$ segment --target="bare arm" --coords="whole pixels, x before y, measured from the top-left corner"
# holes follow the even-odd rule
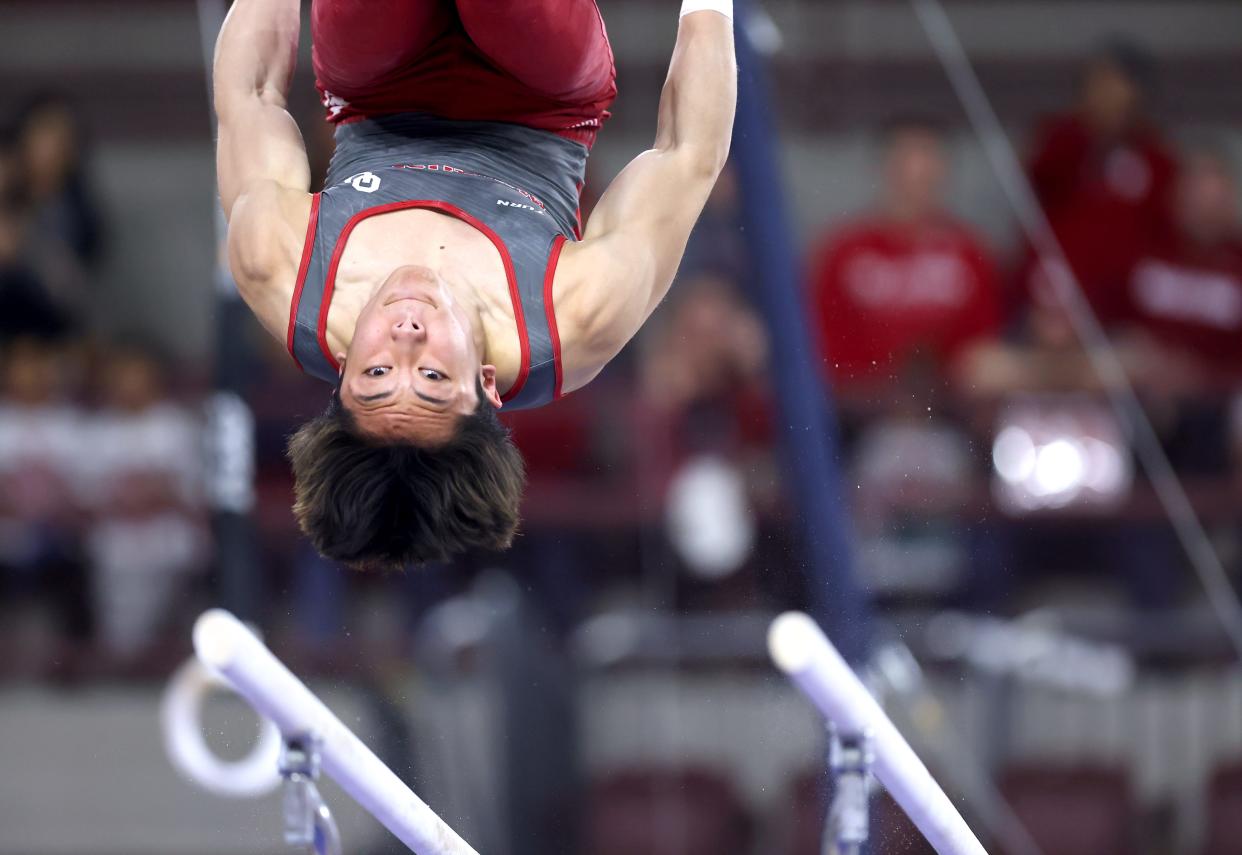
[[[726,161],[731,137],[737,89],[732,20],[716,11],[698,11],[682,17],[669,72],[661,97],[654,147],[640,155],[621,172],[605,192],[589,220],[582,243],[573,248],[574,278],[582,283],[563,301],[589,352],[578,360],[601,365],[622,349],[667,293],[686,247],[687,239]]]
[[[213,71],[214,99],[218,119],[217,166],[219,188],[225,215],[231,220],[237,201],[263,183],[274,183],[286,189],[307,192],[310,180],[309,167],[302,137],[292,117],[286,112],[286,96],[295,67],[300,28],[299,0],[235,0],[217,40]]]
[[[310,208],[308,160],[298,126],[286,110],[286,95],[295,66],[300,27],[299,0],[235,0],[218,37],[213,69],[214,99],[218,119],[217,176],[223,209],[228,222],[228,260],[239,291],[263,327],[283,341],[297,266]]]

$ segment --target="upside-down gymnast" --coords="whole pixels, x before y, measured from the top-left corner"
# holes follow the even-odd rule
[[[737,93],[730,0],[686,0],[660,105],[655,143],[613,180],[582,231],[577,214],[587,155],[616,92],[611,49],[595,0],[314,0],[311,11],[314,71],[337,142],[323,192],[312,195],[304,142],[285,105],[299,41],[299,0],[235,0],[219,36],[214,63],[215,107],[219,118],[218,183],[228,223],[228,259],[241,294],[266,330],[286,343],[301,369],[334,385],[328,410],[301,427],[289,441],[298,523],[322,555],[359,567],[393,567],[446,558],[473,547],[505,548],[517,530],[524,464],[496,415],[497,409],[541,406],[590,382],[635,334],[668,291],[689,236],[727,156]]]

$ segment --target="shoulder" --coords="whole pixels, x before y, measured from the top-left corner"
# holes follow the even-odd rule
[[[610,317],[624,300],[608,299],[608,295],[618,295],[618,289],[628,281],[643,276],[641,258],[624,258],[623,243],[604,236],[578,241],[567,241],[562,248],[553,279],[553,293],[558,323],[582,337],[604,334],[610,323]]]
[[[278,337],[283,337],[289,306],[305,242],[312,209],[313,195],[302,191],[291,190],[276,183],[264,181],[256,183],[234,202],[229,221],[227,250],[229,266],[240,293],[261,323]]]
[[[637,286],[652,276],[650,263],[628,255],[623,250],[624,243],[602,237],[565,243],[553,279],[553,301],[566,375],[565,390],[572,390],[584,385],[628,343],[649,313],[647,301],[639,295]]]
[[[256,183],[235,201],[229,218],[228,245],[230,267],[240,286],[268,281],[285,273],[292,262],[294,269],[300,258],[312,207],[312,194],[288,189],[274,182],[263,181]]]
[[[981,255],[987,257],[991,255],[988,243],[974,224],[946,213],[942,221],[943,226],[950,241],[962,251],[974,255]]]

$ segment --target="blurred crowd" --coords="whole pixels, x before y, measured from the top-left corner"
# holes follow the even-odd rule
[[[1118,390],[1098,368],[1119,358],[1178,474],[1221,545],[1233,542],[1230,502],[1242,440],[1242,260],[1235,165],[1214,141],[1187,137],[1152,120],[1147,109],[1156,71],[1150,58],[1134,45],[1110,41],[1084,66],[1078,100],[1021,140],[1031,183],[1064,256],[1049,256],[1020,238],[1001,248],[954,213],[949,195],[954,134],[931,117],[900,117],[875,133],[876,198],[848,220],[820,224],[807,250],[806,308],[821,350],[822,376],[840,411],[860,573],[879,601],[924,602],[1012,614],[1051,588],[1119,592],[1116,602],[1145,609],[1177,609],[1193,592],[1178,547],[1109,397]],[[93,640],[122,660],[148,645],[202,593],[211,548],[201,478],[201,384],[168,381],[185,368],[130,331],[101,332],[92,321],[93,288],[108,252],[107,218],[92,188],[89,152],[69,101],[41,95],[11,117],[0,147],[0,607],[21,620],[0,622],[6,636],[52,635],[58,644]],[[674,578],[667,604],[683,609],[737,609],[797,604],[799,580],[767,570],[787,565],[794,538],[782,478],[768,332],[751,299],[759,278],[750,267],[736,181],[726,172],[708,204],[669,298],[638,342],[596,383],[553,407],[508,417],[532,473],[524,536],[506,562],[537,591],[559,626],[568,627],[600,599],[637,598],[651,578]],[[295,423],[323,406],[323,390],[298,376],[275,343],[260,346],[250,396],[257,418],[259,525],[264,565],[310,639],[329,639],[344,625],[350,590],[409,588],[400,608],[418,608],[454,575],[431,569],[402,580],[351,579],[313,556],[292,526],[283,442]],[[466,566],[497,563],[484,555]]]
[[[106,251],[106,218],[91,186],[86,142],[71,102],[53,93],[31,97],[9,121],[0,138],[0,607],[5,647],[23,652],[37,648],[44,656],[9,658],[14,668],[34,662],[71,670],[75,654],[91,642],[106,656],[122,663],[140,653],[172,615],[169,608],[183,588],[201,577],[209,547],[201,498],[200,426],[191,401],[178,400],[168,388],[169,361],[135,330],[101,335],[92,319],[93,292]]]
[[[1163,449],[1234,572],[1235,517],[1231,509],[1242,441],[1242,248],[1235,167],[1221,142],[1162,127],[1149,112],[1156,71],[1152,58],[1135,44],[1114,40],[1102,43],[1083,68],[1077,102],[1040,123],[1019,146],[1033,190],[1056,245],[1034,246],[1015,225],[1013,245],[1000,248],[955,214],[949,194],[954,137],[936,120],[898,117],[875,135],[876,196],[867,210],[823,226],[809,249],[808,307],[821,347],[823,374],[840,409],[860,573],[880,600],[928,602],[1012,614],[1065,597],[1129,609],[1174,611],[1194,602],[1198,587],[1137,455],[1136,432],[1114,405],[1129,396],[1112,369],[1122,367]],[[758,426],[772,410],[763,329],[747,304],[745,263],[734,258],[737,227],[720,229],[721,211],[709,211],[699,236],[711,245],[689,253],[676,288],[644,350],[640,396],[685,425],[706,405],[715,408],[708,432],[718,437],[733,425],[731,460],[739,472],[759,475],[751,508],[770,508],[770,466],[755,467],[756,453],[772,441]],[[683,446],[683,459],[704,452]]]
[[[1242,380],[1242,244],[1239,232],[1238,189],[1228,155],[1211,140],[1177,139],[1148,115],[1156,68],[1148,54],[1131,43],[1103,43],[1082,73],[1078,103],[1042,122],[1027,142],[1028,177],[1056,246],[1020,240],[1008,255],[998,252],[951,212],[944,194],[949,164],[944,133],[930,122],[895,122],[884,135],[879,193],[871,213],[825,233],[816,250],[810,288],[827,370],[853,437],[850,453],[860,491],[859,525],[866,571],[876,586],[900,593],[929,587],[978,608],[1012,614],[1023,607],[1025,593],[1059,583],[1125,593],[1119,602],[1143,609],[1178,608],[1194,588],[1170,528],[1135,460],[1140,435],[1113,406],[1129,396],[1112,369],[1121,366],[1169,458],[1212,530],[1232,531],[1228,495],[1240,445],[1233,402]]]
[[[1142,609],[1177,608],[1191,589],[1178,546],[1137,467],[1130,428],[1109,403],[1127,395],[1109,372],[1118,359],[1170,458],[1210,522],[1228,522],[1219,498],[1233,468],[1235,437],[1229,406],[1242,370],[1242,246],[1239,242],[1236,186],[1227,155],[1207,141],[1174,142],[1146,113],[1155,70],[1149,57],[1133,44],[1103,44],[1082,75],[1079,102],[1034,130],[1026,152],[1030,184],[1063,255],[1022,240],[1006,257],[953,215],[944,194],[949,166],[945,134],[932,122],[895,122],[884,134],[880,190],[871,213],[825,233],[815,254],[810,290],[830,377],[853,437],[850,456],[860,488],[859,525],[865,571],[875,586],[901,594],[929,588],[978,608],[1012,613],[1022,608],[1024,593],[1048,583],[1119,589]]]

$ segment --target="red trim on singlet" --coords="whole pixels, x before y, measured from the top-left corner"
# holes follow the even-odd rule
[[[584,185],[583,181],[576,182],[576,196],[578,200],[578,204],[575,210],[574,235],[576,239],[582,240],[582,223],[581,200],[581,195]]]
[[[504,266],[520,342],[520,370],[515,383],[502,398],[502,403],[510,400],[519,394],[528,377],[530,369],[530,350],[525,320],[513,265],[508,249],[501,238],[484,223],[452,204],[438,200],[408,200],[381,205],[361,211],[350,218],[340,232],[327,272],[317,328],[317,338],[322,352],[332,367],[339,371],[339,364],[331,353],[326,341],[326,325],[338,267],[349,236],[356,225],[369,217],[400,210],[415,208],[436,210],[458,218],[488,237],[500,254]]]
[[[566,241],[565,235],[558,235],[555,240],[550,254],[543,285],[543,295],[545,312],[549,330],[554,359],[554,372],[555,378],[553,394],[553,400],[562,397],[562,372],[561,345],[553,303],[553,286],[555,273],[561,252]]]
[[[301,260],[298,271],[291,303],[287,335],[287,348],[296,365],[302,370],[302,367],[296,356],[294,347],[297,311],[299,307],[305,279],[312,256],[320,203],[320,193],[313,193],[311,199],[311,207]]]

